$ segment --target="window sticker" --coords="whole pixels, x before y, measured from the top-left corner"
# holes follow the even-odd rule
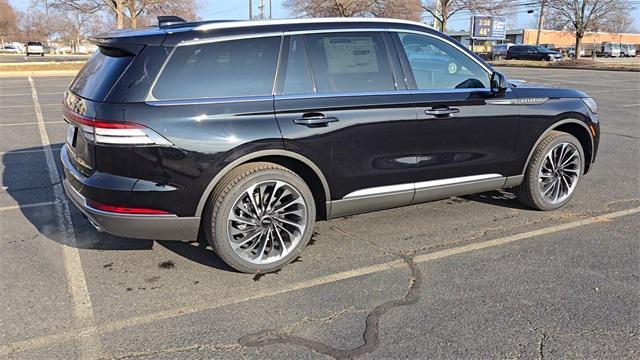
[[[324,44],[327,60],[329,74],[362,73],[374,73],[379,71],[374,40],[370,37],[332,37],[324,39]]]

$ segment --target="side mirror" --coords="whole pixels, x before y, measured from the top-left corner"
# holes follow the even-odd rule
[[[506,91],[509,87],[507,80],[504,75],[498,72],[494,72],[491,77],[491,90],[494,95],[499,96],[503,96]]]

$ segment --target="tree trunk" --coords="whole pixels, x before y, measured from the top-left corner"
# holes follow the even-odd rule
[[[575,53],[575,57],[577,60],[580,56],[580,51],[582,40],[583,35],[581,34],[576,33]]]
[[[116,17],[116,28],[121,30],[124,26],[124,11],[123,0],[116,0],[115,3],[115,9],[114,9]]]

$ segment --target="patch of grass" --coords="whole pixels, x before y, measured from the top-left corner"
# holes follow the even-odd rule
[[[596,61],[584,58],[585,59],[569,59],[553,62],[522,60],[502,60],[490,61],[489,63],[494,66],[515,67],[551,68],[579,69],[594,70],[634,71],[640,72],[640,63],[620,63]]]
[[[0,72],[21,72],[44,71],[67,70],[72,70],[79,71],[85,63],[84,61],[71,61],[69,62],[54,62],[32,63],[19,63],[11,64],[13,63],[0,64]]]

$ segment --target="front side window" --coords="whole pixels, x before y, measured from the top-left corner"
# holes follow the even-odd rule
[[[371,32],[358,32],[356,33],[340,33],[309,35],[305,37],[310,59],[318,93],[347,92],[362,92],[392,90],[396,89],[387,51],[382,34]]]
[[[177,47],[158,79],[152,93],[155,98],[161,100],[256,96],[272,95],[281,37],[266,37],[259,38],[235,40],[184,46]]]
[[[418,89],[449,89],[472,88],[490,88],[490,75],[477,63],[461,51],[453,46],[427,35],[400,33],[399,36],[409,62]]]

